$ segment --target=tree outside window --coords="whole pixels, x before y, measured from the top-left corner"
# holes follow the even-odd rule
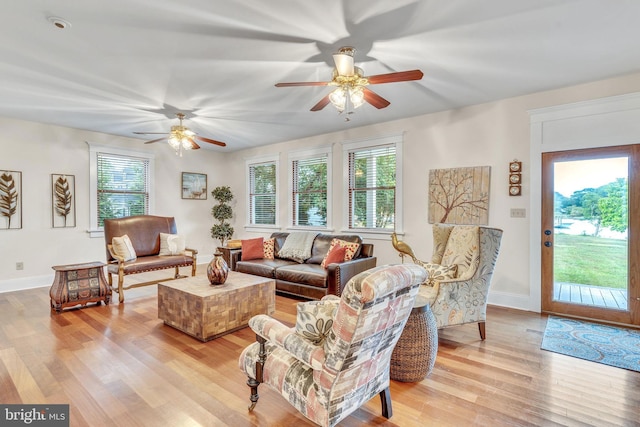
[[[98,209],[98,227],[103,228],[105,219],[148,214],[149,204],[149,160],[147,159],[103,153],[97,153],[97,187]]]
[[[387,229],[393,230],[395,226],[396,204],[396,152],[395,145],[376,147],[356,150],[349,153],[349,211],[350,215],[349,222],[349,228]]]
[[[250,213],[249,223],[253,225],[276,225],[276,163],[274,162],[249,165],[249,215]]]
[[[292,163],[293,177],[293,207],[293,226],[327,226],[327,157],[323,156],[301,160],[294,160]]]

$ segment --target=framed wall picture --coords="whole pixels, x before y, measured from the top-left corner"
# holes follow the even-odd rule
[[[182,172],[182,199],[207,200],[207,175],[205,174],[188,172]]]
[[[490,166],[470,167],[429,170],[429,194],[428,217],[429,223],[465,224],[488,225],[488,219],[490,178]]]
[[[74,175],[60,174],[51,174],[52,196],[52,228],[76,227],[75,191],[75,179]]]
[[[18,229],[22,229],[22,173],[18,171],[7,171],[0,170],[0,230]]]

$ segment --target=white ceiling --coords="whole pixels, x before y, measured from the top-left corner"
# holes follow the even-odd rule
[[[226,142],[228,147],[201,146],[222,151],[231,151],[495,100],[640,71],[640,0],[269,0],[20,0],[0,0],[4,18],[0,31],[0,116],[15,118],[132,137],[134,131],[165,132],[176,122],[175,112],[187,113],[186,125],[206,137]],[[308,110],[331,90],[324,86],[275,88],[277,82],[330,80],[333,64],[331,55],[341,46],[355,46],[356,64],[368,75],[415,69],[425,72],[421,81],[375,85],[369,87],[392,103],[380,111],[367,104],[360,108],[347,121],[330,105],[318,113]],[[62,31],[48,22],[51,15],[66,20],[72,25]]]

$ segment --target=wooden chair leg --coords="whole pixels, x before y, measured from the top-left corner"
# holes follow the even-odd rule
[[[481,339],[481,340],[485,340],[486,336],[485,326],[485,322],[483,321],[478,323],[479,331]]]
[[[123,285],[124,279],[124,273],[121,271],[119,271],[118,278],[118,289],[119,299],[119,303],[123,303],[124,301],[124,288],[123,290],[124,283]]]
[[[265,345],[266,339],[256,334],[256,339],[260,346],[258,356],[256,363],[256,379],[249,377],[247,384],[250,388],[251,391],[250,398],[251,403],[247,410],[251,412],[257,404],[259,397],[257,389],[261,382],[263,382],[263,369],[266,359],[267,354]]]
[[[392,406],[389,386],[379,393],[381,401],[382,409],[382,415],[388,419],[392,417]]]

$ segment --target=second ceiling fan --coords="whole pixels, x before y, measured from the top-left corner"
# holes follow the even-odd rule
[[[312,107],[310,111],[319,111],[331,103],[341,112],[348,108],[350,104],[353,108],[357,108],[366,102],[379,109],[387,107],[391,103],[366,87],[370,85],[406,81],[419,80],[424,76],[420,70],[414,70],[382,74],[365,77],[362,69],[354,65],[355,48],[347,46],[341,48],[333,57],[335,64],[331,81],[325,82],[299,82],[277,83],[275,87],[316,86],[337,86],[335,90],[321,99],[317,104]]]
[[[134,134],[145,135],[154,135],[152,134],[165,135],[163,137],[145,142],[145,144],[153,143],[165,140],[176,150],[176,154],[182,155],[182,150],[188,150],[199,149],[200,147],[196,142],[196,140],[220,146],[225,147],[226,143],[197,135],[197,134],[182,124],[186,114],[180,113],[175,113],[179,120],[179,124],[172,126],[170,132],[133,132]]]

